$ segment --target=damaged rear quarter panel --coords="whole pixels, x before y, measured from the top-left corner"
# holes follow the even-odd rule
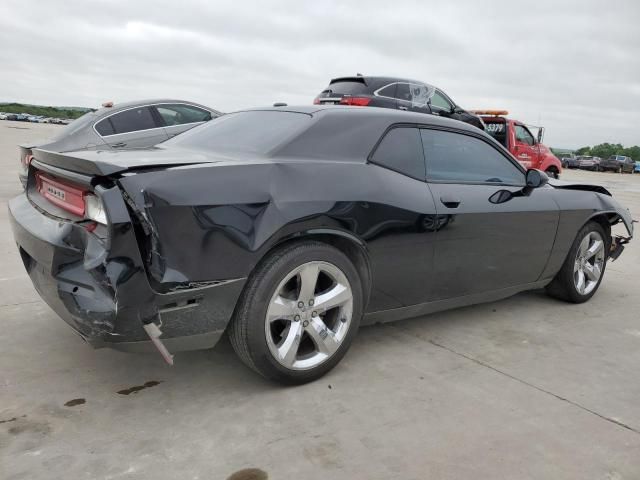
[[[160,171],[131,174],[120,179],[120,184],[152,227],[157,238],[157,254],[151,262],[162,263],[161,268],[148,268],[156,282],[169,287],[175,282],[194,282],[246,278],[269,250],[283,240],[318,230],[343,233],[361,245],[370,261],[373,283],[379,294],[372,296],[371,308],[378,309],[419,302],[429,281],[433,255],[433,232],[425,226],[425,219],[435,215],[435,205],[424,183],[365,162],[305,160],[292,158],[275,162],[268,159],[181,167]],[[393,254],[399,247],[406,252],[407,262]]]

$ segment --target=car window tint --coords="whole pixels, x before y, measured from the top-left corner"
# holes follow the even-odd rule
[[[417,128],[402,127],[390,130],[384,137],[376,149],[371,159],[372,162],[416,179],[424,180],[425,176],[425,170],[424,155],[419,132]]]
[[[209,121],[212,117],[210,112],[193,106],[181,104],[162,104],[155,107],[162,118],[166,126],[171,126],[192,123]]]
[[[158,127],[157,126],[152,115],[151,110],[147,107],[140,107],[127,110],[124,111],[111,116],[110,119],[116,134],[126,133],[136,131],[154,128]]]
[[[312,117],[308,114],[282,111],[262,111],[258,110],[241,112],[223,115],[213,121],[186,132],[167,141],[163,145],[173,144],[188,148],[193,148],[228,153],[267,153],[309,125]]]
[[[115,132],[114,128],[109,117],[97,123],[95,126],[96,131],[102,136],[106,136],[114,134]]]
[[[407,83],[398,83],[397,86],[395,96],[398,99],[406,101],[411,101],[411,94],[410,85]]]
[[[394,83],[385,87],[378,92],[378,95],[381,96],[392,98],[394,98],[396,93],[396,85],[398,85]]]
[[[454,107],[442,94],[442,93],[436,90],[433,95],[431,99],[431,106],[436,107],[443,110],[449,111]]]
[[[524,173],[504,156],[495,148],[482,140],[468,135],[427,129],[422,129],[421,134],[427,165],[427,180],[481,183],[485,182],[512,184],[520,185],[524,184]]]
[[[352,81],[347,80],[345,81],[340,81],[331,83],[321,94],[321,97],[328,97],[334,94],[346,95],[351,95],[367,93],[367,87],[363,81],[356,80]]]
[[[516,139],[520,142],[529,145],[534,145],[534,139],[531,133],[524,126],[520,125],[516,125],[515,128]]]

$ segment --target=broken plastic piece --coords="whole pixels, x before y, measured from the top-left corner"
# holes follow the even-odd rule
[[[158,326],[154,323],[147,323],[149,324],[144,324],[144,328],[149,337],[160,353],[164,359],[169,365],[174,366],[173,357],[167,349],[159,338],[162,334],[162,332]]]

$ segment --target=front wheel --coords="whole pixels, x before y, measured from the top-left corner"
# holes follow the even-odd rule
[[[551,169],[547,169],[545,172],[549,178],[559,179],[559,173],[554,169],[556,168],[549,168]]]
[[[246,365],[267,378],[289,384],[300,384],[315,380],[333,368],[346,353],[358,329],[363,307],[363,297],[361,281],[357,270],[347,256],[333,247],[319,242],[309,241],[288,245],[274,252],[260,264],[250,278],[234,315],[228,334],[235,351]]]
[[[591,221],[584,226],[578,233],[562,267],[550,284],[546,287],[547,293],[557,298],[574,303],[582,303],[590,299],[598,289],[604,274],[610,243],[609,235],[599,223]]]

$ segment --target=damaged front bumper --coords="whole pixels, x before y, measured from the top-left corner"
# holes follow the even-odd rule
[[[151,286],[140,254],[131,220],[116,188],[115,192],[103,191],[104,198],[111,197],[111,216],[114,222],[110,224],[108,239],[99,237],[79,223],[60,219],[46,214],[34,206],[24,193],[9,202],[9,215],[15,238],[25,267],[36,289],[45,302],[84,339],[96,348],[105,346],[127,351],[151,351],[155,348],[144,326],[153,323],[162,329],[161,340],[169,351],[192,350],[212,347],[222,335],[232,315],[246,279],[237,279],[203,282],[164,293],[157,292]]]

